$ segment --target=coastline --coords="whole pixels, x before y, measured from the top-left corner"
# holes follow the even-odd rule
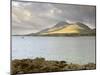
[[[38,58],[38,57],[34,59],[15,59],[11,61],[12,65],[11,66],[11,73],[12,75],[21,74],[25,74],[38,73],[53,72],[67,71],[71,71],[84,70],[92,70],[96,69],[96,64],[94,63],[89,63],[81,65],[81,64],[68,63],[65,61],[51,60],[47,60],[44,58]]]

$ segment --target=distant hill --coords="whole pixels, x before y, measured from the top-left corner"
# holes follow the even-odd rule
[[[34,35],[47,36],[90,36],[91,35],[92,36],[96,34],[95,29],[92,29],[88,27],[88,26],[84,24],[79,22],[75,23],[70,23],[70,24],[66,22],[60,22],[58,23],[54,26],[50,28],[45,29],[39,32],[34,34],[35,33],[28,34],[30,35]]]

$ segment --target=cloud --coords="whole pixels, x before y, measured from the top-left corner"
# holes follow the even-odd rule
[[[34,33],[46,28],[51,27],[57,23],[61,21],[78,22],[76,21],[81,22],[87,24],[91,27],[95,27],[95,7],[93,6],[82,6],[78,5],[60,4],[44,3],[30,2],[24,2],[12,1],[12,26],[13,34],[21,34],[30,33]]]
[[[30,27],[30,29],[33,28],[33,32],[35,32],[50,26],[51,27],[57,20],[54,18],[55,14],[54,15],[55,9],[54,10],[53,6],[49,5],[47,5],[49,7],[45,7],[46,5],[42,6],[42,9],[36,7],[38,7],[42,4],[37,4],[39,3],[31,5],[31,3],[29,4],[30,3],[26,4],[28,3],[13,2],[12,5],[12,28],[14,32],[13,34],[15,34],[15,31],[14,31],[16,27],[16,32],[17,32],[17,28],[18,30],[19,31],[19,29],[17,27],[21,28],[20,29],[20,32],[29,30]],[[19,34],[21,33],[18,32],[18,33]],[[48,9],[49,8],[49,11]]]

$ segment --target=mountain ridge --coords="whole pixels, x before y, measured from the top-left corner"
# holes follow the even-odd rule
[[[96,35],[96,29],[92,29],[90,28],[86,25],[82,23],[78,22],[74,23],[60,22],[56,24],[52,27],[51,28],[47,28],[36,33],[31,33],[27,35],[31,36],[33,35],[34,37],[35,35],[38,36],[92,36]]]

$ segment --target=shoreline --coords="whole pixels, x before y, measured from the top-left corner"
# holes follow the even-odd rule
[[[11,61],[12,65],[11,63],[11,74],[13,75],[20,74],[24,74],[39,73],[54,72],[69,71],[86,70],[92,70],[96,69],[96,64],[94,63],[89,63],[85,64],[81,65],[83,64],[68,63],[67,62],[62,60],[63,61],[53,60],[47,60],[44,58],[38,58],[38,57],[34,59],[28,59],[30,58],[26,59],[15,59]]]

